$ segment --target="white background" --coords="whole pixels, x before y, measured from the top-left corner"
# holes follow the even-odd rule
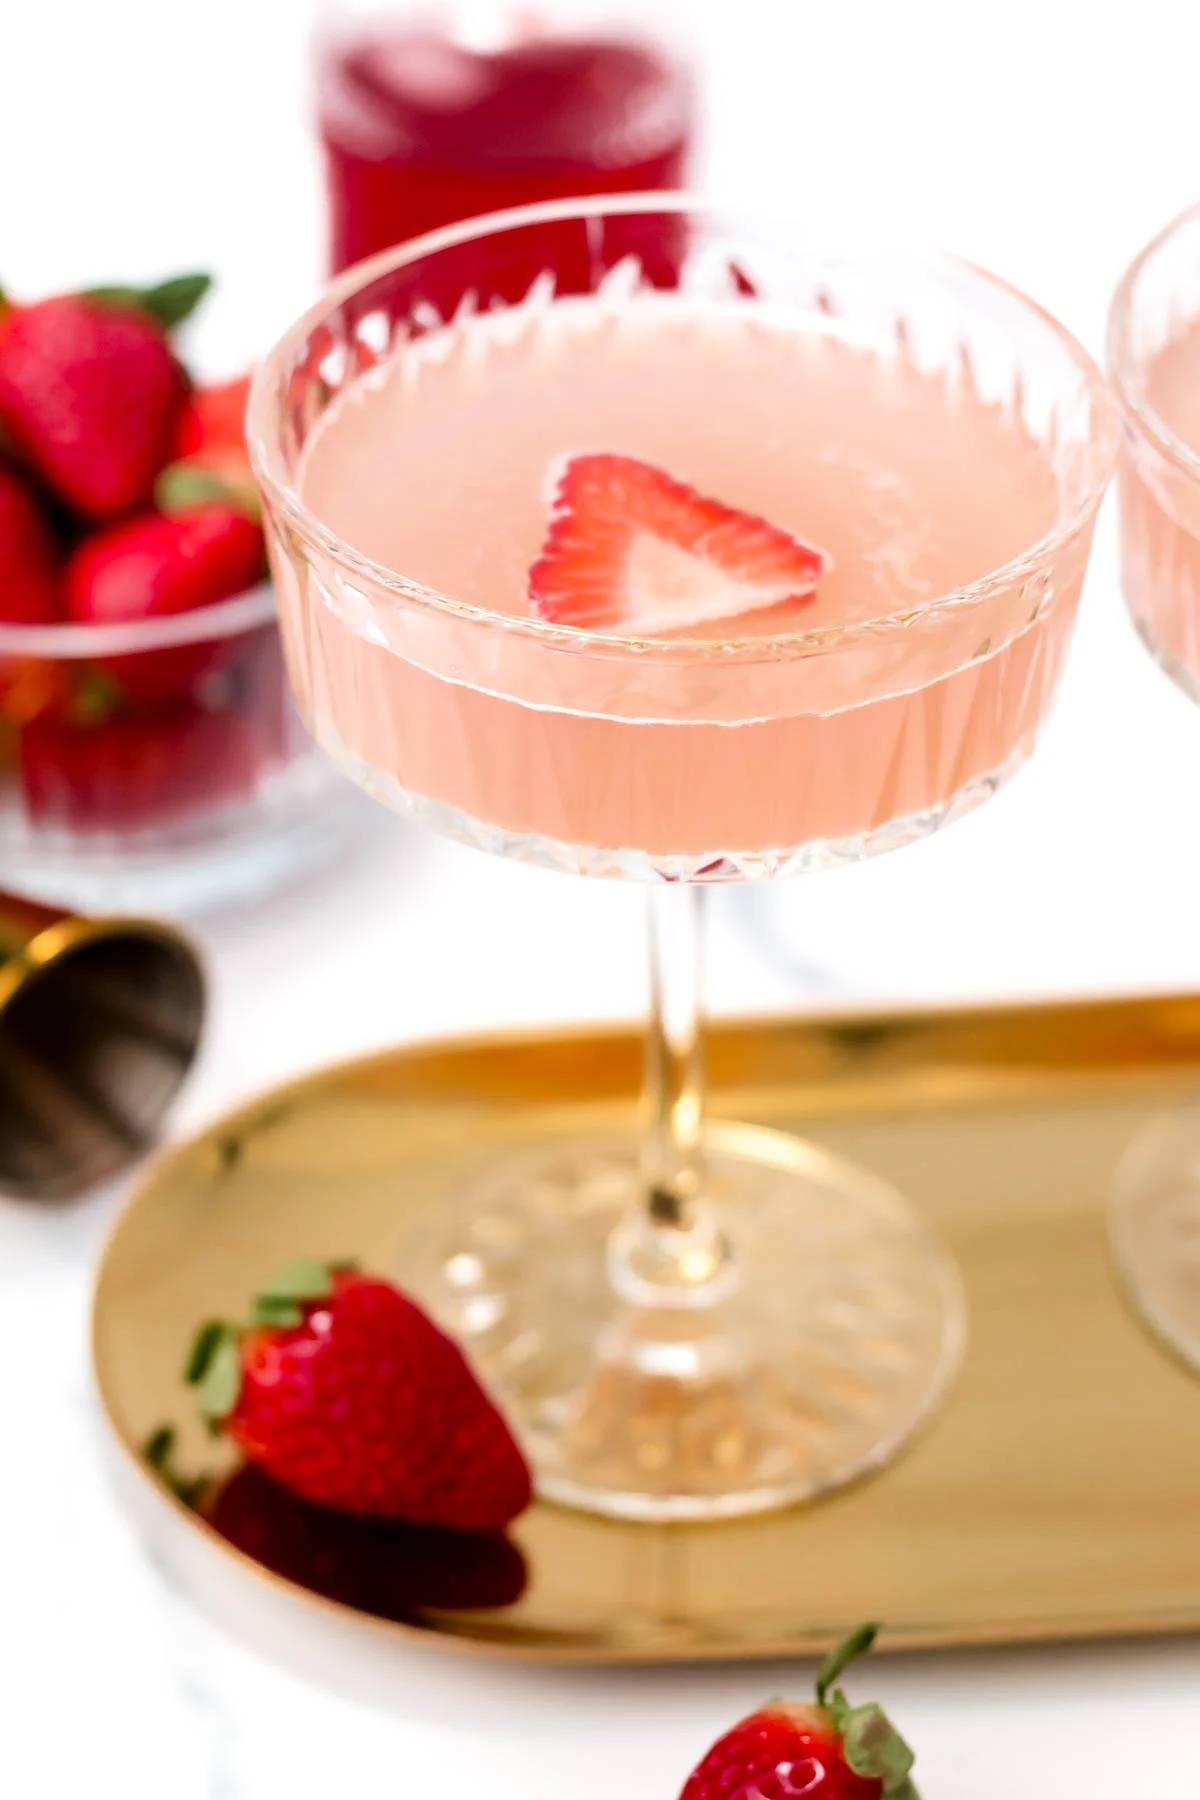
[[[807,1671],[748,1669],[621,1677],[495,1671],[391,1652],[370,1662],[299,1641],[283,1663],[194,1613],[157,1574],[104,1482],[82,1343],[89,1267],[115,1195],[54,1215],[0,1205],[0,1397],[19,1456],[0,1485],[1,1791],[48,1800],[83,1792],[132,1800],[321,1800],[333,1792],[454,1800],[670,1800],[706,1740],[763,1692],[803,1684]],[[1099,352],[1107,298],[1128,256],[1170,215],[1200,195],[1199,26],[1178,0],[1101,7],[1064,0],[842,0],[835,6],[697,3],[686,9],[710,68],[705,177],[721,193],[822,218],[850,215],[960,250],[1030,289]],[[1194,828],[1200,718],[1148,663],[1121,616],[1109,517],[1105,518],[1064,697],[1035,765],[989,808],[905,856],[811,882],[718,899],[710,994],[717,1009],[795,1006],[817,993],[904,994],[1190,985],[1200,976],[1200,841]],[[222,282],[193,346],[213,374],[247,361],[307,298],[320,264],[320,205],[305,105],[306,4],[299,0],[213,0],[190,9],[153,0],[60,0],[37,8],[8,0],[0,129],[0,282],[14,293],[211,266]],[[207,1055],[177,1121],[182,1128],[274,1076],[370,1044],[486,1023],[635,1012],[640,1000],[636,894],[494,864],[373,817],[357,861],[270,906],[208,922],[217,1000]],[[1194,1800],[1197,1652],[1190,1643],[905,1659],[879,1664],[875,1683],[918,1745],[925,1800],[1013,1800],[1013,1795]]]

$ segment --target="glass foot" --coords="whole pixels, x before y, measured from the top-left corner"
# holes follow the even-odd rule
[[[1189,1105],[1151,1125],[1135,1139],[1118,1169],[1110,1220],[1113,1251],[1118,1272],[1139,1313],[1161,1341],[1190,1364],[1200,1369],[1200,1105]]]
[[[640,1191],[638,1146],[629,1135],[541,1144],[431,1211],[402,1247],[403,1278],[466,1349],[514,1424],[547,1498],[594,1511],[644,1520],[702,1520],[781,1507],[835,1488],[887,1462],[937,1406],[957,1365],[964,1340],[964,1304],[957,1268],[941,1243],[888,1184],[797,1139],[756,1127],[712,1124],[704,1133],[705,1192],[730,1255],[712,1275],[712,1238],[694,1246],[696,1281],[657,1282],[644,1238],[635,1255],[628,1241]]]

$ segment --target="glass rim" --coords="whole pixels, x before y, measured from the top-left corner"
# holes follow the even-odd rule
[[[970,278],[1011,300],[1042,325],[1078,370],[1099,420],[1090,436],[1098,461],[1081,497],[1068,509],[1059,508],[1048,531],[1009,559],[966,584],[869,618],[769,635],[720,637],[646,636],[584,628],[527,615],[508,614],[443,593],[371,558],[330,528],[303,498],[287,467],[274,423],[277,379],[307,338],[338,306],[383,277],[447,249],[529,226],[604,216],[692,214],[736,219],[757,232],[796,231],[799,220],[742,207],[690,191],[653,191],[585,196],[499,210],[441,227],[366,258],[336,276],[275,343],[254,372],[247,408],[247,438],[253,471],[271,506],[308,545],[382,592],[449,617],[492,627],[551,647],[675,659],[761,660],[782,655],[812,655],[979,603],[1034,576],[1094,518],[1114,470],[1118,435],[1117,412],[1105,374],[1071,331],[1022,290],[977,264],[940,250],[912,247],[898,251],[910,261]],[[865,260],[890,253],[886,241],[857,253]]]
[[[41,624],[16,624],[0,622],[0,658],[12,656],[51,660],[82,660],[102,656],[130,655],[213,639],[235,637],[273,620],[276,614],[275,592],[271,580],[267,580],[225,600],[180,613],[117,623],[56,622]]]
[[[1133,326],[1137,307],[1136,290],[1141,276],[1158,252],[1186,227],[1200,221],[1200,203],[1193,203],[1169,220],[1137,253],[1119,280],[1110,303],[1106,335],[1106,358],[1113,389],[1127,418],[1137,425],[1163,456],[1188,478],[1200,484],[1200,454],[1180,437],[1148,399],[1133,350]]]

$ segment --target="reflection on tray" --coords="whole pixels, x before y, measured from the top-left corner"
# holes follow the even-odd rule
[[[257,1469],[243,1465],[202,1508],[210,1524],[237,1549],[276,1574],[326,1598],[385,1619],[403,1621],[421,1610],[485,1610],[512,1606],[521,1596],[527,1583],[527,1566],[520,1548],[504,1533],[470,1534],[362,1519],[328,1511],[295,1497]]]

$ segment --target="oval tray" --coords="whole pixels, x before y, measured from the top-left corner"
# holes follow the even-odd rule
[[[902,1460],[860,1486],[808,1509],[701,1527],[629,1525],[535,1504],[509,1539],[469,1546],[395,1533],[384,1544],[333,1523],[326,1529],[243,1476],[212,1520],[174,1500],[149,1474],[138,1450],[154,1426],[188,1417],[180,1367],[192,1321],[240,1311],[261,1276],[296,1254],[352,1256],[404,1279],[391,1254],[406,1200],[538,1135],[633,1121],[640,1048],[631,1033],[586,1032],[451,1042],[352,1061],[271,1091],[157,1160],[141,1180],[107,1243],[95,1296],[94,1356],[102,1402],[142,1494],[182,1558],[202,1538],[236,1581],[263,1581],[349,1620],[449,1647],[562,1661],[633,1662],[762,1657],[820,1649],[864,1615],[887,1620],[886,1646],[998,1643],[1200,1627],[1200,1562],[1194,1547],[1200,1485],[1200,1387],[1142,1333],[1117,1291],[1109,1269],[1103,1212],[1114,1166],[1132,1134],[1200,1080],[1200,999],[1183,997],[731,1024],[713,1029],[709,1055],[713,1114],[799,1130],[895,1180],[947,1235],[963,1265],[972,1316],[967,1362],[943,1414]],[[181,1431],[180,1461],[222,1473],[218,1451],[196,1425]]]

